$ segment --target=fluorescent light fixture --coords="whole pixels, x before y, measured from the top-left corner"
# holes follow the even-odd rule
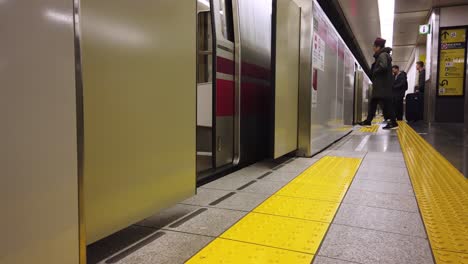
[[[197,0],[198,2],[206,6],[206,7],[210,7],[210,4],[208,0]]]
[[[391,47],[392,47],[393,43],[393,33],[394,15],[394,11],[395,1],[393,0],[378,0],[378,5],[380,21],[381,33],[381,37],[385,39],[386,39],[386,46]]]

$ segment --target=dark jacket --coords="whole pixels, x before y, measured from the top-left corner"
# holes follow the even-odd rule
[[[416,86],[416,90],[419,90],[420,93],[424,93],[425,85],[425,78],[426,72],[425,74],[425,69],[422,69],[419,73],[418,81],[418,85]]]
[[[404,97],[405,95],[405,93],[408,88],[407,76],[405,72],[403,71],[401,71],[394,80],[393,85],[393,97]]]
[[[378,53],[374,54],[375,61],[372,65],[371,70],[373,87],[372,94],[372,98],[391,98],[392,96],[393,77],[392,70],[392,59],[390,55],[391,48],[385,48],[381,49]]]

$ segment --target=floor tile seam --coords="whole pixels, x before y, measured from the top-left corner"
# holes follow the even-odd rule
[[[221,206],[216,206],[218,205],[213,206],[207,205],[202,205],[192,204],[180,202],[177,204],[183,205],[194,206],[202,208],[214,209],[218,209],[231,211],[240,212],[251,212],[248,210],[234,209]]]
[[[254,214],[259,214],[271,216],[279,217],[287,219],[302,220],[307,222],[311,222],[323,224],[327,224],[329,225],[332,223],[330,222],[322,221],[318,220],[306,219],[307,218],[294,217],[283,215],[276,214],[270,213],[261,212],[255,211],[250,212]]]
[[[410,213],[414,214],[418,214],[420,213],[416,210],[412,211],[406,210],[395,209],[383,207],[373,206],[361,204],[353,203],[344,201],[343,204],[355,205],[367,207],[372,208],[388,210],[402,212]]]
[[[429,237],[420,236],[414,235],[406,234],[395,232],[378,229],[368,228],[360,226],[351,225],[347,224],[333,222],[329,225],[338,225],[346,227],[356,228],[364,230],[378,232],[385,233],[407,237],[422,239],[429,241]]]
[[[220,236],[215,236],[203,234],[190,232],[186,231],[176,230],[165,227],[158,230],[162,231],[166,231],[178,233],[190,235],[200,236],[209,238],[213,238],[214,239],[219,237]]]
[[[354,190],[353,187],[352,185],[350,188],[351,189],[354,191],[357,190],[361,190],[369,192],[384,194],[397,195],[411,197],[415,197],[415,195],[401,194],[397,193],[393,193],[377,191],[371,190],[363,189],[359,187],[354,186]]]
[[[365,264],[361,262],[356,262],[354,261],[341,258],[332,257],[324,255],[318,254],[316,254],[316,256],[323,257],[336,260],[343,261],[355,264]]]
[[[228,191],[240,193],[255,194],[260,194],[269,195],[268,198],[272,196],[270,195],[274,195],[273,194],[262,192],[258,192],[242,190],[232,189],[223,189],[207,187],[198,187],[200,188],[213,190],[224,191]],[[280,188],[280,189],[284,187],[285,185]]]
[[[359,178],[356,179],[359,180],[370,180],[382,182],[388,183],[392,183],[403,184],[410,185],[412,184],[400,181],[395,181],[381,180],[377,180],[373,178],[363,178],[359,177]]]
[[[273,194],[277,196],[278,196],[294,198],[310,200],[326,202],[337,203],[339,203],[339,201],[333,200],[329,199],[331,200],[322,199],[312,198],[300,196],[296,196],[280,194]]]
[[[218,239],[222,239],[236,242],[241,243],[258,246],[267,247],[269,248],[282,250],[297,253],[304,254],[308,255],[312,257],[316,254],[313,253],[295,250],[279,247],[257,243],[246,241],[235,239],[222,237],[220,236],[216,238]]]
[[[379,182],[383,182],[383,181],[371,179],[357,179],[355,180],[362,181],[368,181]],[[396,183],[394,184],[407,185],[407,186],[410,184],[404,183]]]

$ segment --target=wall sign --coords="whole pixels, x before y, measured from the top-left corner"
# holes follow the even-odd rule
[[[424,35],[426,35],[430,33],[431,29],[431,25],[430,24],[426,24],[424,25],[420,25],[419,28],[419,34]]]
[[[313,37],[313,67],[322,71],[324,71],[325,59],[325,51],[326,47],[325,42],[320,36],[319,34],[315,33]]]
[[[466,28],[457,28],[455,29],[441,29],[440,38],[438,80],[438,96],[464,96],[465,67],[466,45]]]

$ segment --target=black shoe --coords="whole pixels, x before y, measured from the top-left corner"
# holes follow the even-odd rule
[[[383,129],[387,130],[391,130],[390,129],[392,130],[400,128],[399,127],[397,123],[395,122],[391,122],[389,123],[384,127],[383,128]]]
[[[361,126],[367,127],[371,127],[372,125],[371,121],[366,120],[364,121],[356,123]]]

